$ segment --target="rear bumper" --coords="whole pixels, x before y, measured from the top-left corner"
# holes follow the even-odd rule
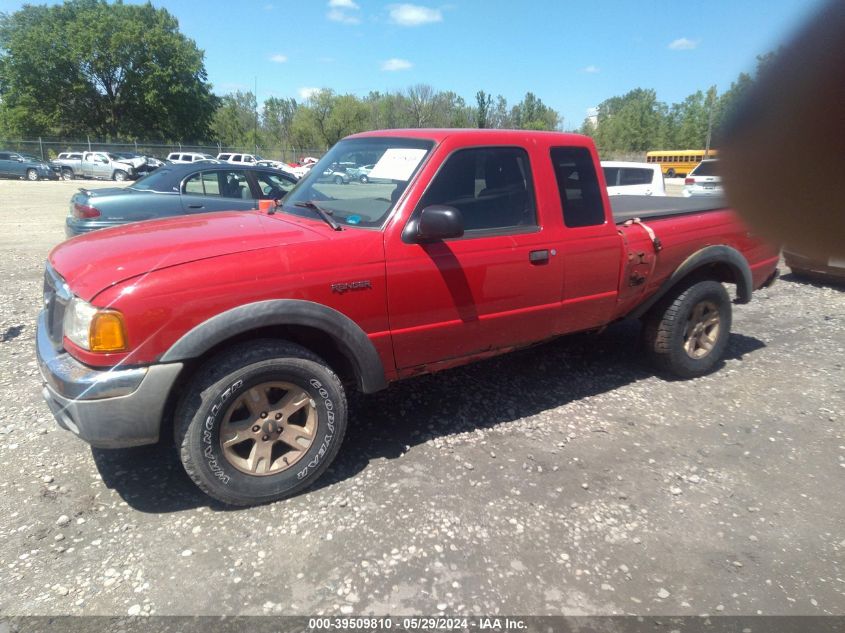
[[[60,427],[70,431],[93,446],[104,448],[116,448],[151,444],[158,441],[165,402],[182,367],[181,363],[163,364],[137,368],[98,370],[82,364],[66,353],[56,351],[48,335],[44,312],[39,315],[36,342],[38,363],[44,382],[42,394]]]

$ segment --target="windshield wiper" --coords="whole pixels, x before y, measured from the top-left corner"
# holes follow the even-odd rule
[[[342,230],[341,225],[331,217],[332,211],[325,209],[312,200],[308,200],[306,201],[299,201],[294,203],[294,206],[312,209],[334,230],[338,231]]]

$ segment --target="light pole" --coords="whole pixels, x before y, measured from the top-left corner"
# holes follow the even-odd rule
[[[710,146],[711,142],[713,119],[714,110],[713,103],[715,99],[715,91],[711,90],[710,95],[709,103],[708,122],[708,127],[706,141],[706,146],[704,156],[706,160],[709,156]]]

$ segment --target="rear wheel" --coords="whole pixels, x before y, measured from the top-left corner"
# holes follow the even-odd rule
[[[671,168],[667,171],[666,175],[670,178],[674,178],[676,175],[675,169]]]
[[[343,184],[344,180],[342,176],[338,175],[334,176],[334,184],[340,185]]]
[[[113,175],[113,180],[122,182],[127,180],[128,178],[128,173],[122,170],[116,170]]]
[[[37,181],[39,178],[38,173],[36,169],[28,169],[26,172],[26,176],[29,181]]]
[[[369,183],[368,182],[369,180],[367,175],[366,174],[362,174],[359,178],[359,181],[363,184]]]
[[[730,298],[721,283],[714,281],[703,281],[694,284],[656,304],[646,316],[643,331],[645,347],[652,360],[660,370],[685,378],[701,376],[711,371],[719,361],[727,345],[732,319]]]
[[[176,412],[176,441],[185,470],[197,485],[209,495],[227,504],[248,505],[263,503],[291,496],[312,485],[328,467],[338,452],[346,427],[346,400],[341,382],[323,360],[301,346],[265,339],[234,348],[211,359],[192,380]]]

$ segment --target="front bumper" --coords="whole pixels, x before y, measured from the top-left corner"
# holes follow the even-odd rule
[[[48,334],[45,312],[39,314],[36,341],[38,365],[45,383],[42,393],[59,426],[72,432],[93,446],[104,448],[117,448],[157,443],[165,404],[172,387],[182,367],[181,363],[162,364],[136,368],[97,370],[84,365],[65,352],[56,350]]]

